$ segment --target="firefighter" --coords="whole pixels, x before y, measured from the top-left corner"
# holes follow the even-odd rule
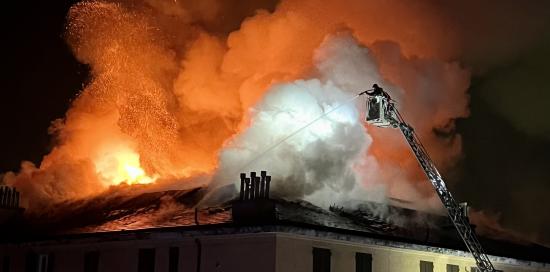
[[[366,93],[373,96],[382,96],[389,100],[391,100],[391,98],[388,93],[383,90],[384,89],[380,87],[376,84],[373,84],[371,91]]]
[[[376,84],[375,83],[372,87],[372,89],[364,91],[365,92],[360,93],[360,95],[362,94],[366,94],[372,96],[382,96],[388,99],[389,100],[391,100],[390,96],[380,87]]]
[[[384,90],[376,84],[375,83],[370,91],[371,92],[367,91],[367,94],[374,96],[381,96],[385,94]]]

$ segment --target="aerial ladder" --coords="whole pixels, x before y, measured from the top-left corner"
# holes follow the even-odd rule
[[[404,136],[417,159],[421,167],[430,181],[447,211],[449,217],[466,246],[473,256],[476,262],[478,269],[482,272],[495,272],[495,269],[488,257],[485,253],[475,233],[470,224],[464,209],[458,204],[448,190],[444,181],[426,150],[412,127],[406,123],[397,109],[393,100],[376,83],[372,89],[359,93],[368,95],[366,104],[367,108],[366,118],[366,122],[378,127],[389,128],[399,128]]]

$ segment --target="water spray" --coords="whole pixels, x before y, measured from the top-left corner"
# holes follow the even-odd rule
[[[291,133],[269,147],[242,166],[236,171],[238,172],[249,166],[255,162],[266,154],[280,145],[289,139],[298,134],[302,131],[328,115],[333,112],[345,105],[350,103],[359,97],[362,93],[356,95],[347,101],[339,105],[327,112],[312,120],[302,127]]]
[[[239,173],[244,171],[248,167],[259,161],[262,158],[271,151],[275,149],[282,144],[314,124],[320,120],[344,106],[352,102],[364,93],[360,93],[355,95],[349,99],[310,121],[303,126],[294,131],[268,147],[257,155],[244,164],[240,167],[235,170],[229,175],[230,177],[235,176]],[[208,193],[202,199],[196,206],[201,206],[205,200],[206,202],[212,194],[219,189],[223,187],[234,186],[233,184],[228,184],[224,185],[219,185],[210,189]]]

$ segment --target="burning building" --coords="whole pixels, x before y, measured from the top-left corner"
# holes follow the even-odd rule
[[[356,95],[375,83],[381,84],[412,125],[443,174],[452,170],[461,156],[461,136],[456,130],[456,120],[469,116],[467,91],[472,71],[461,62],[464,33],[453,31],[453,20],[441,15],[429,1],[411,5],[395,1],[327,1],[322,6],[315,0],[247,1],[235,6],[232,1],[88,0],[75,4],[67,15],[65,39],[77,59],[89,67],[89,78],[63,118],[53,122],[50,129],[56,144],[40,163],[23,162],[20,171],[5,173],[2,178],[8,189],[0,191],[3,208],[8,211],[2,240],[1,253],[3,271],[187,271],[350,271],[396,271],[470,271],[474,264],[467,256],[450,221],[440,215],[444,208],[399,133],[365,124],[364,102]],[[482,240],[498,269],[506,271],[547,271],[548,249],[511,235],[505,242],[500,227]],[[274,174],[272,180],[265,175],[238,182],[238,174],[263,168]],[[491,229],[488,223],[477,229]]]
[[[66,203],[63,212],[48,214],[48,220],[33,219],[32,224],[14,223],[11,229],[5,229],[0,248],[1,271],[169,271],[294,271],[298,272],[343,271],[476,271],[475,264],[447,217],[376,203],[363,203],[352,209],[334,206],[327,210],[303,201],[291,201],[269,197],[269,184],[263,179],[258,186],[244,186],[238,197],[221,205],[197,209],[192,208],[205,192],[200,189],[136,194],[130,198],[128,192],[109,199],[106,195],[80,203]],[[496,269],[507,272],[550,271],[550,249],[524,241],[513,242],[486,237],[481,238]]]

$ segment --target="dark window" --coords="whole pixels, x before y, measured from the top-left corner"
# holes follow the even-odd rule
[[[37,271],[40,272],[53,272],[54,270],[54,255],[52,254],[39,254],[38,257],[38,267]]]
[[[46,272],[53,272],[54,270],[55,257],[53,253],[51,253],[47,255],[48,257],[48,264]]]
[[[313,272],[330,272],[331,262],[331,253],[329,249],[319,248],[313,248]]]
[[[40,254],[39,256],[38,271],[39,272],[46,272],[49,264],[48,255],[44,254]]]
[[[25,271],[28,272],[36,272],[38,268],[38,256],[37,254],[33,252],[28,252],[25,258]]]
[[[54,272],[54,254],[38,254],[33,252],[29,252],[25,258],[25,272]]]
[[[138,258],[138,272],[154,272],[155,268],[155,249],[151,248],[148,248],[144,249],[139,249]]]
[[[371,254],[361,253],[357,252],[355,257],[356,265],[356,272],[372,272],[372,256]]]
[[[459,267],[458,265],[448,264],[447,263],[446,270],[448,272],[459,272]]]
[[[420,261],[420,272],[433,272],[433,264],[432,262],[424,261]]]
[[[179,260],[179,247],[171,247],[169,250],[169,272],[178,272]]]
[[[4,256],[2,263],[2,270],[0,271],[5,272],[9,272],[10,270],[10,257],[8,256]]]
[[[54,254],[39,254],[32,252],[28,252],[25,258],[25,272],[54,272]],[[3,269],[7,272],[8,270]]]
[[[97,251],[89,251],[84,254],[84,262],[83,271],[86,272],[96,272],[98,271],[99,263],[99,252]]]

